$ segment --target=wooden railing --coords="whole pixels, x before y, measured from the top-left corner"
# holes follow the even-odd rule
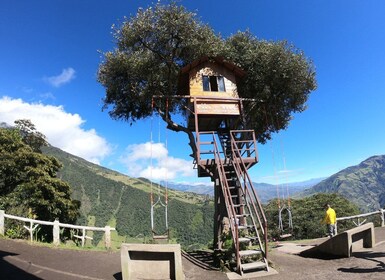
[[[67,228],[81,230],[83,235],[72,235],[82,241],[82,247],[84,247],[85,241],[87,239],[91,239],[93,238],[86,235],[86,231],[104,231],[105,235],[105,247],[110,250],[111,246],[111,231],[116,229],[109,226],[105,226],[104,228],[100,227],[81,226],[77,225],[68,224],[60,223],[58,219],[53,222],[50,222],[20,217],[12,215],[6,214],[4,210],[0,210],[0,235],[4,236],[5,230],[5,218],[17,220],[29,223],[29,226],[24,225],[24,228],[29,232],[31,243],[33,240],[33,233],[36,229],[38,225],[44,225],[53,226],[53,244],[57,246],[60,244],[60,228]]]
[[[337,232],[337,225],[339,221],[352,220],[356,219],[357,220],[352,222],[357,226],[360,226],[366,222],[366,217],[374,215],[380,215],[381,219],[381,227],[385,227],[385,209],[380,209],[380,210],[368,213],[345,217],[340,217],[336,219],[336,234]],[[365,218],[364,220],[360,220],[363,218]]]

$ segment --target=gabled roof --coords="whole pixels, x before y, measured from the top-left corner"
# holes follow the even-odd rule
[[[225,60],[224,57],[219,56],[217,57],[211,57],[205,56],[198,59],[196,60],[182,68],[180,72],[181,72],[182,75],[187,73],[192,69],[207,61],[213,60],[217,63],[222,65],[227,68],[231,71],[235,73],[236,76],[241,78],[242,77],[246,75],[246,73],[244,70],[237,66],[232,63]]]

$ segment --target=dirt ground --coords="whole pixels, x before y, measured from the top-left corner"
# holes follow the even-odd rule
[[[0,279],[4,280],[23,279],[27,280],[48,279],[60,280],[85,279],[95,280],[106,279],[118,280],[122,279],[119,252],[109,252],[57,249],[34,244],[24,241],[18,241],[0,238]],[[280,243],[268,253],[272,268],[279,273],[259,278],[244,277],[243,279],[264,279],[268,280],[285,279],[306,280],[310,279],[327,280],[331,279],[335,280],[344,279],[354,280],[363,279],[385,279],[385,228],[376,228],[375,232],[377,245],[373,248],[356,251],[351,258],[305,258],[298,255],[292,249],[293,243],[287,242]],[[187,280],[224,280],[229,279],[225,273],[210,268],[210,258],[208,257],[195,264],[183,256],[183,270]],[[301,243],[295,243],[296,248],[303,246],[311,245],[316,241],[308,241]],[[206,265],[196,265],[202,263]]]

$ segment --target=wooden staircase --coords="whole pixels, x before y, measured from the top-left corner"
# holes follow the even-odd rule
[[[229,130],[228,132],[224,131],[214,132],[201,132],[197,135],[198,153],[197,158],[198,173],[201,176],[210,176],[215,183],[215,187],[221,192],[229,221],[235,256],[236,265],[233,269],[242,274],[259,270],[268,270],[267,251],[267,225],[265,216],[258,197],[254,189],[247,170],[258,161],[255,136],[254,131],[250,130]],[[204,137],[209,141],[199,141]]]

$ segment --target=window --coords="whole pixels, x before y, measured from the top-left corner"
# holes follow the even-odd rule
[[[202,79],[203,83],[203,91],[206,91],[225,92],[224,76],[209,76],[203,75]]]

